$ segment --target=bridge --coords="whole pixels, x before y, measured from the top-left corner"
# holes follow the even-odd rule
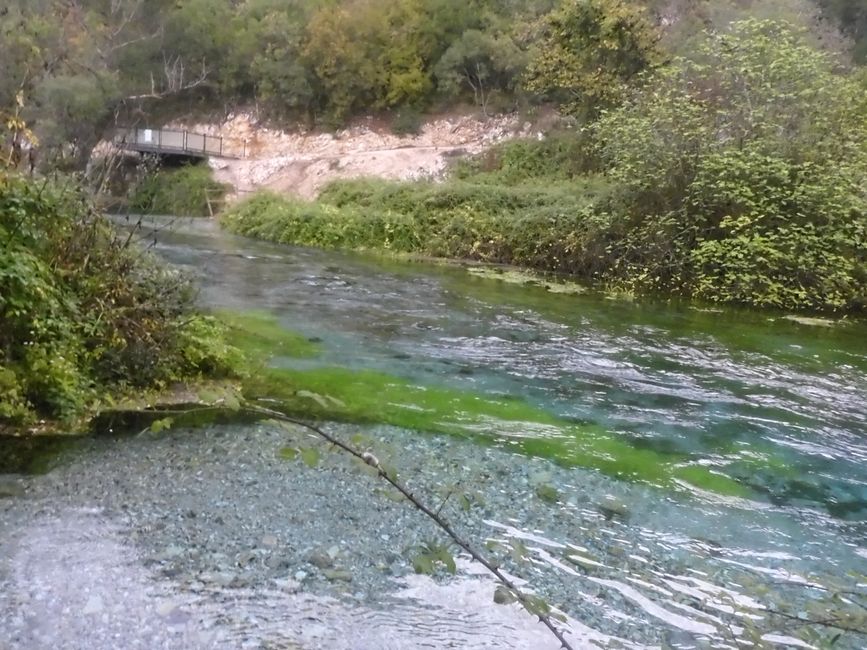
[[[214,136],[182,130],[137,128],[121,128],[116,131],[113,140],[114,145],[122,149],[144,153],[152,153],[160,155],[205,158],[212,156],[221,157],[225,156],[223,138],[219,136]]]

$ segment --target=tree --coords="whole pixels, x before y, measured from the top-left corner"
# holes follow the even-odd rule
[[[867,141],[867,99],[856,79],[837,72],[833,58],[806,45],[802,34],[785,24],[752,20],[736,23],[729,34],[711,34],[692,60],[678,60],[652,77],[622,108],[605,113],[593,130],[609,177],[620,191],[611,208],[617,216],[618,241],[611,249],[617,261],[613,273],[646,287],[681,291],[706,299],[793,308],[842,309],[867,305]]]
[[[229,55],[241,78],[235,82],[242,95],[252,96],[265,102],[270,109],[281,115],[285,115],[300,111],[312,114],[316,97],[312,68],[303,57],[305,30],[309,12],[306,6],[281,0],[259,0],[245,3],[236,18],[235,35]]]
[[[524,54],[507,34],[483,32],[474,28],[463,33],[461,37],[448,48],[434,68],[440,90],[451,96],[459,96],[465,87],[469,87],[472,91],[475,103],[486,114],[492,91],[501,91],[510,92],[514,90],[525,63]]]
[[[564,0],[560,7],[541,19],[537,42],[530,60],[524,84],[526,89],[560,103],[563,110],[574,115],[593,117],[602,109],[615,105],[623,96],[626,84],[643,71],[661,62],[662,54],[658,47],[659,35],[643,10],[623,0]]]

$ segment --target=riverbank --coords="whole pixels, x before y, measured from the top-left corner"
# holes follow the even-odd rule
[[[514,264],[536,270],[565,272],[585,281],[636,295],[667,295],[713,302],[843,314],[867,311],[867,199],[863,191],[867,177],[867,123],[860,79],[841,70],[830,55],[817,51],[786,23],[747,21],[732,25],[731,34],[709,33],[690,59],[676,59],[653,74],[624,103],[563,132],[505,143],[456,166],[439,183],[427,181],[340,180],[325,188],[314,203],[264,193],[230,209],[223,220],[233,231],[284,243],[404,252]],[[773,80],[764,78],[768,60],[780,61]],[[745,79],[762,91],[754,97],[741,92]],[[702,88],[729,89],[708,96]]]
[[[209,220],[164,218],[142,223],[162,259],[195,275],[201,305],[235,326],[229,333],[242,347],[276,354],[255,376],[285,404],[345,423],[323,422],[328,431],[375,454],[471,539],[567,615],[576,645],[615,638],[636,645],[716,643],[727,648],[768,633],[767,645],[794,631],[782,612],[824,619],[840,610],[817,585],[855,590],[864,549],[864,394],[867,373],[862,322],[834,328],[803,324],[756,311],[721,308],[712,313],[683,306],[607,300],[592,293],[559,296],[537,286],[499,281],[448,265],[424,265],[344,252],[281,246],[230,235]],[[422,637],[433,646],[542,648],[549,635],[518,611],[494,602],[494,587],[458,555],[457,575],[415,576],[412,565],[422,543],[441,541],[427,523],[354,464],[291,427],[238,420],[189,429],[180,421],[157,433],[132,426],[132,436],[82,439],[56,457],[59,463],[48,475],[3,477],[0,503],[0,614],[10,622],[1,633],[63,647],[85,638],[93,648],[117,646],[105,629],[148,647],[237,647],[240,638],[285,647],[339,647],[347,624],[361,647],[382,647],[383,633],[414,648]],[[570,462],[575,449],[593,450],[597,439],[618,454],[629,449],[666,473],[694,468],[751,490],[750,498],[725,496],[684,481],[627,480],[604,468]],[[835,633],[821,626],[798,639],[818,647]],[[836,646],[858,648],[860,636],[845,633]],[[32,625],[36,617],[65,623],[46,629]]]
[[[215,180],[231,188],[230,201],[242,200],[252,192],[265,190],[309,200],[313,199],[332,181],[372,176],[393,180],[437,179],[443,176],[452,161],[483,152],[499,142],[518,137],[542,137],[542,133],[560,120],[553,109],[543,107],[532,118],[513,113],[482,118],[475,109],[455,109],[448,113],[420,117],[410,132],[398,132],[397,124],[386,119],[358,118],[345,128],[330,132],[326,131],[285,130],[260,123],[250,112],[239,111],[220,124],[177,122],[170,125],[223,138],[229,158],[211,160]]]
[[[226,343],[222,324],[196,310],[190,278],[154,258],[140,243],[141,232],[122,237],[94,207],[81,187],[73,180],[35,180],[0,171],[0,319],[0,430],[6,433],[40,433],[81,430],[100,412],[137,401],[166,401],[183,386],[189,387],[235,377],[240,369],[241,353]]]

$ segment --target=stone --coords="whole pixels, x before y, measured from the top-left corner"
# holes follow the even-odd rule
[[[627,505],[615,497],[609,495],[605,497],[605,499],[597,505],[598,510],[609,520],[614,519],[612,518],[628,519],[630,513]]]
[[[269,569],[276,570],[288,568],[290,565],[289,559],[285,557],[278,554],[273,554],[275,555],[271,555],[265,559],[265,564]]]
[[[223,587],[230,587],[236,578],[235,574],[230,572],[218,572],[205,574],[201,578],[207,583],[211,583]]]
[[[155,610],[158,616],[162,617],[166,617],[170,615],[175,611],[176,607],[175,603],[168,601],[162,601],[156,606]]]
[[[278,540],[276,536],[271,534],[263,535],[262,541],[262,545],[268,547],[272,547],[277,546]]]
[[[244,567],[251,564],[255,561],[256,557],[256,553],[252,550],[240,552],[236,557],[236,564],[240,567]]]
[[[353,577],[351,572],[343,569],[323,569],[323,576],[330,581],[336,581],[351,582]]]
[[[94,615],[100,613],[104,610],[104,604],[102,598],[97,595],[93,595],[88,598],[82,611],[82,614],[87,615]]]
[[[0,498],[15,498],[24,496],[25,490],[21,484],[13,480],[8,480],[0,477]]]
[[[333,558],[326,552],[319,550],[317,550],[310,553],[307,558],[308,563],[313,565],[320,569],[324,569],[333,567]]]

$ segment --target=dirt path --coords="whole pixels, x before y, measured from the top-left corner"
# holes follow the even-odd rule
[[[427,121],[416,135],[397,136],[371,120],[365,120],[337,133],[298,133],[271,129],[257,125],[249,115],[239,114],[220,124],[179,125],[194,131],[224,136],[228,152],[238,158],[211,159],[217,180],[231,185],[235,190],[233,198],[239,198],[248,193],[263,188],[307,198],[314,198],[324,186],[332,180],[368,176],[399,180],[441,177],[451,159],[481,152],[496,142],[515,137],[541,137],[530,122],[523,122],[516,114],[481,120],[473,116],[451,116]]]

